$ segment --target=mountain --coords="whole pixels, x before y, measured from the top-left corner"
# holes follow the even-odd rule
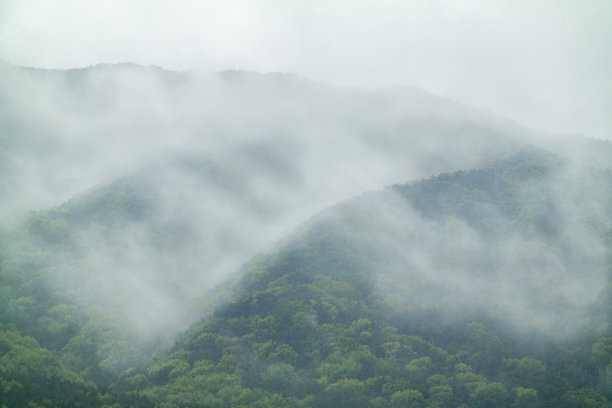
[[[472,167],[498,153],[515,149],[530,132],[497,116],[410,87],[371,91],[333,87],[289,74],[228,71],[220,73],[176,72],[131,64],[103,65],[71,70],[48,70],[21,68],[5,64],[0,66],[0,190],[5,199],[0,202],[0,229],[9,231],[26,227],[63,251],[63,266],[48,268],[48,279],[57,290],[69,289],[73,297],[111,307],[141,332],[168,333],[200,317],[201,306],[190,305],[237,270],[241,264],[290,233],[312,215],[333,204],[369,190],[444,171]]]
[[[534,149],[525,149],[485,168],[444,174],[419,182],[398,185],[339,204],[311,220],[304,230],[277,251],[248,263],[234,297],[202,322],[191,327],[167,354],[149,368],[146,377],[141,374],[126,378],[123,388],[136,383],[139,395],[179,406],[465,406],[473,407],[540,406],[609,406],[610,390],[607,372],[610,360],[610,253],[611,223],[591,218],[589,205],[598,202],[610,214],[612,177],[609,171],[591,173],[594,190],[583,185],[585,179],[566,174],[562,159],[552,154]],[[552,209],[558,194],[579,195],[584,199],[577,207]],[[576,244],[575,239],[583,240],[584,248]]]
[[[52,257],[63,256],[62,267],[47,267],[47,279],[56,290],[68,290],[80,304],[104,304],[129,321],[136,331],[167,334],[200,317],[202,306],[191,306],[238,269],[241,264],[289,234],[312,215],[333,204],[369,190],[444,171],[473,167],[493,156],[515,149],[530,132],[497,116],[410,87],[371,91],[333,87],[289,74],[228,71],[220,73],[176,72],[131,64],[105,65],[63,71],[20,68],[5,64],[0,69],[0,190],[7,199],[0,202],[0,228],[8,231],[26,228],[44,245],[51,244]]]
[[[407,175],[413,178],[475,165],[493,151],[531,132],[494,115],[412,88],[402,88],[374,91],[333,87],[288,74],[261,74],[238,71],[216,73],[167,71],[160,68],[121,64],[60,71],[21,68],[8,65],[0,66],[0,153],[3,167],[0,188],[11,200],[2,203],[3,214],[15,215],[28,208],[34,210],[58,205],[75,195],[130,173],[151,159],[167,151],[200,151],[211,155],[218,161],[231,162],[234,171],[249,174],[248,182],[270,194],[280,190],[283,200],[297,199],[287,204],[294,209],[300,201],[310,205],[303,218],[333,203],[377,186],[402,182]],[[354,169],[357,164],[370,170],[364,174]]]
[[[311,219],[277,249],[252,259],[237,276],[239,281],[207,318],[189,328],[172,346],[160,348],[147,363],[146,349],[127,337],[119,319],[92,307],[85,317],[67,297],[45,291],[41,281],[9,282],[11,262],[3,261],[3,290],[17,292],[4,310],[3,386],[12,401],[27,401],[22,391],[43,372],[50,378],[49,387],[35,390],[61,406],[62,399],[51,391],[59,380],[69,391],[65,406],[102,406],[113,403],[123,406],[452,406],[609,406],[610,322],[610,258],[612,223],[603,214],[612,214],[610,170],[589,168],[580,173],[561,157],[539,149],[525,148],[477,169],[447,173],[365,194],[334,206]],[[120,199],[128,179],[108,187],[108,191],[78,198],[55,210],[64,223],[95,222],[102,212],[107,227],[146,220],[147,210],[106,198],[110,190]],[[86,222],[75,209],[88,209]],[[42,363],[33,356],[46,353],[47,359]]]
[[[297,406],[551,406],[610,406],[610,247],[612,239],[611,147],[609,142],[541,135],[492,114],[411,88],[370,91],[332,87],[287,74],[173,72],[123,63],[57,72],[0,65],[0,188],[7,199],[0,204],[0,404],[8,406],[120,407]]]

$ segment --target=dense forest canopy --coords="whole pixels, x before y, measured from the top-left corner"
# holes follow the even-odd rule
[[[372,91],[336,88],[283,74],[173,72],[133,65],[103,66],[67,71],[26,70],[3,64],[1,82],[19,85],[0,88],[0,190],[6,199],[0,205],[0,406],[63,407],[458,407],[610,407],[612,399],[611,255],[612,243],[612,148],[608,142],[577,139],[557,143],[506,120],[415,89]],[[117,154],[112,170],[103,164],[110,154]]]

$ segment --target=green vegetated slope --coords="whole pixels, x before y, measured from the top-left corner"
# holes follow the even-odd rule
[[[226,195],[241,194],[235,187],[230,192],[226,187],[227,182],[210,159],[204,156],[181,154],[168,159],[172,165],[162,163],[79,196],[53,209],[30,212],[17,228],[0,230],[0,406],[14,407],[21,406],[100,406],[104,398],[100,391],[108,388],[123,371],[137,369],[144,370],[150,353],[196,316],[200,318],[207,313],[208,302],[221,292],[205,296],[206,286],[198,294],[202,300],[194,302],[195,293],[188,298],[182,288],[181,278],[192,272],[182,260],[194,250],[189,244],[198,241],[190,221],[181,216],[162,216],[163,208],[173,190],[159,182],[160,172],[167,174],[171,168],[180,174],[187,174],[197,188],[227,190]],[[140,296],[138,290],[148,290],[149,297]],[[202,260],[202,256],[192,255],[193,263]],[[135,298],[148,299],[148,303],[138,302]],[[159,287],[170,288],[163,293]],[[175,272],[180,267],[183,275]]]
[[[610,245],[611,173],[591,169],[579,175],[558,157],[539,150],[526,149],[481,169],[447,174],[369,194],[338,205],[313,220],[278,251],[249,262],[233,299],[199,324],[192,326],[170,350],[155,357],[147,371],[120,379],[113,389],[150,399],[162,406],[210,407],[214,406],[439,407],[605,407],[612,396],[610,385]]]
[[[89,237],[109,236],[119,247],[127,242],[115,231],[144,229],[134,236],[145,236],[157,251],[166,251],[183,236],[189,241],[188,229],[156,220],[163,191],[129,178],[75,199],[55,209],[31,214],[24,230],[1,233],[0,304],[0,401],[4,406],[212,407],[216,406],[419,407],[607,407],[612,399],[612,334],[610,328],[611,171],[573,165],[558,156],[527,147],[474,170],[449,173],[363,195],[337,205],[315,217],[276,251],[258,256],[244,266],[233,294],[208,317],[188,329],[175,343],[152,351],[161,341],[139,339],[130,315],[120,313],[117,302],[103,303],[96,298],[96,274],[106,272],[91,265],[78,243]],[[215,166],[205,159],[195,172],[209,175]],[[67,281],[55,286],[48,278],[60,276]]]
[[[173,72],[127,64],[63,71],[26,69],[0,64],[0,213],[0,407],[243,406],[608,406],[611,399],[610,335],[610,143],[580,140],[555,144],[502,118],[411,88],[367,91],[336,88],[284,74]],[[369,193],[333,207],[314,218],[281,245],[238,267],[296,223],[331,202],[383,184],[461,168],[467,169]],[[535,149],[519,149],[525,139],[554,150],[559,156]],[[202,319],[174,343],[160,348],[191,322]],[[233,292],[223,284],[230,275],[243,277]],[[105,184],[57,206],[77,191]],[[16,213],[52,206],[26,215],[15,222]],[[367,171],[355,172],[356,161]]]

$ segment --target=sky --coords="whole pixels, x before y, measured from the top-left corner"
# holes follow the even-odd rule
[[[315,80],[341,85],[373,88],[409,85],[506,115],[522,123],[542,130],[612,140],[612,0],[463,0],[310,0],[1,0],[0,5],[0,59],[16,65],[49,68],[72,68],[104,63],[131,62],[179,70],[196,69],[211,71],[242,69],[264,72],[293,72]]]

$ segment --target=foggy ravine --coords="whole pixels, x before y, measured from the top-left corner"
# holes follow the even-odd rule
[[[88,197],[113,189],[117,180],[127,183],[126,191],[143,192],[152,209],[138,221],[99,219],[69,222],[63,232],[74,240],[76,251],[50,275],[52,285],[86,295],[78,302],[103,304],[129,319],[136,331],[159,334],[180,329],[191,321],[202,318],[202,309],[192,303],[239,271],[240,266],[258,252],[267,250],[306,220],[327,207],[361,193],[449,171],[479,167],[527,142],[555,150],[563,156],[576,155],[577,147],[602,154],[601,163],[607,163],[609,145],[591,147],[591,142],[550,143],[554,138],[523,128],[508,119],[412,88],[393,88],[374,91],[336,87],[311,81],[292,74],[259,74],[232,70],[216,74],[195,71],[177,72],[128,64],[59,71],[20,68],[5,64],[0,67],[1,149],[3,172],[0,188],[7,199],[0,204],[3,222],[10,225],[18,213],[56,208],[58,219],[92,205]],[[554,269],[558,259],[544,249],[523,245],[521,237],[510,237],[499,251],[508,257],[507,271],[516,267],[517,258],[530,257]],[[569,299],[578,293],[576,303],[590,305],[588,297],[601,282],[602,275],[580,285],[570,280],[558,288]],[[478,249],[483,240],[476,232],[458,226],[456,252]],[[521,312],[525,302],[510,279],[500,302]],[[415,247],[405,255],[427,274],[429,255]],[[581,246],[591,250],[598,263],[603,254],[587,233],[578,231]],[[428,232],[417,240],[434,244],[438,239],[428,223],[420,227]],[[489,278],[466,292],[488,290]],[[160,252],[158,238],[164,234],[169,248]],[[462,272],[448,281],[461,287]],[[442,271],[434,280],[450,278],[451,271]],[[592,211],[602,211],[594,202]],[[560,197],[556,207],[567,201]]]

